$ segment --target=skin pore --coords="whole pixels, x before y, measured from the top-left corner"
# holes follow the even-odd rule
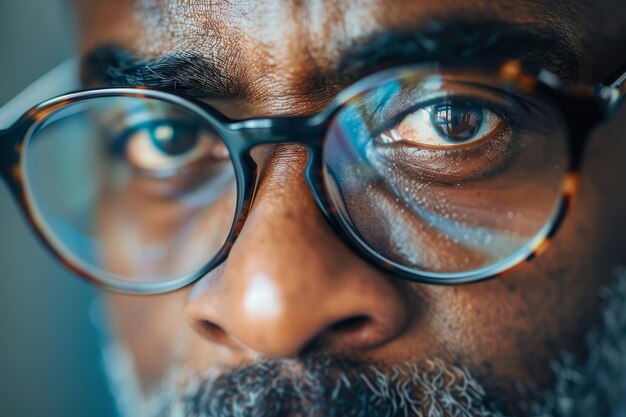
[[[595,133],[585,160],[579,197],[547,253],[497,279],[461,286],[421,285],[387,276],[351,252],[329,227],[313,201],[302,174],[307,152],[294,145],[282,145],[262,152],[262,168],[253,207],[227,261],[190,287],[175,293],[151,297],[106,295],[118,339],[130,350],[138,377],[145,388],[157,383],[174,363],[190,372],[202,374],[213,368],[224,369],[268,359],[291,364],[325,354],[357,361],[370,361],[388,366],[406,363],[423,364],[433,358],[465,368],[490,392],[490,396],[507,408],[551,383],[553,376],[548,363],[565,350],[585,355],[580,339],[595,322],[601,303],[595,294],[609,282],[612,268],[624,259],[626,220],[621,199],[610,197],[623,195],[624,164],[620,162],[626,143],[614,140],[620,129],[612,128]],[[192,52],[208,59],[232,88],[226,97],[207,90],[205,100],[232,118],[309,114],[321,110],[346,84],[333,76],[348,49],[377,34],[418,30],[433,21],[494,21],[513,26],[553,29],[572,50],[577,64],[541,58],[541,50],[530,60],[570,79],[596,84],[624,58],[626,35],[620,25],[626,16],[626,9],[617,2],[506,1],[499,2],[441,1],[344,1],[340,5],[319,1],[119,1],[80,1],[82,28],[81,48],[85,54],[107,45],[121,46],[146,61],[160,58],[171,52]],[[140,219],[158,235],[181,225],[162,221],[176,216],[153,213]],[[108,202],[103,204],[104,224],[129,210]],[[205,239],[200,218],[187,243],[190,252],[195,243]],[[141,263],[121,250],[112,256],[114,262]],[[120,249],[115,236],[109,236],[108,246]]]

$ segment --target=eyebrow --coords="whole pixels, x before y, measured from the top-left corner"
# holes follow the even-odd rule
[[[432,62],[444,67],[466,67],[476,69],[494,69],[505,61],[514,59],[520,61],[524,69],[532,73],[547,68],[565,81],[577,80],[579,58],[576,49],[562,32],[550,26],[516,25],[499,21],[435,21],[416,31],[391,30],[374,34],[345,46],[340,51],[336,67],[315,76],[310,82],[312,89],[324,84],[347,85],[373,72],[393,65]],[[131,86],[173,90],[190,95],[205,98],[224,98],[245,97],[248,90],[245,79],[235,76],[239,71],[231,66],[237,61],[206,56],[194,51],[172,51],[157,59],[147,59],[119,46],[105,44],[85,56],[82,63],[82,78],[85,85],[112,86]]]

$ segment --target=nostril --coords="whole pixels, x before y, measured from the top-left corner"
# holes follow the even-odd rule
[[[209,320],[197,320],[192,322],[192,326],[196,332],[209,341],[229,347],[234,350],[242,350],[242,345],[235,339],[221,326]]]
[[[357,332],[361,330],[369,324],[372,320],[370,317],[363,315],[359,316],[356,316],[341,320],[331,325],[328,329],[329,332],[334,333],[352,333]]]
[[[331,343],[330,340],[350,339],[356,336],[372,323],[373,319],[365,315],[359,315],[340,320],[335,322],[326,328],[324,332],[312,340],[301,350],[300,355],[306,355],[319,349],[326,344]]]
[[[199,320],[197,323],[197,327],[200,332],[212,340],[222,340],[227,337],[226,333],[223,328],[216,324],[210,321],[206,320]]]
[[[240,342],[231,336],[227,329],[212,321],[203,319],[192,319],[189,324],[197,334],[209,341],[216,344],[227,346],[234,350],[239,351],[243,348]]]

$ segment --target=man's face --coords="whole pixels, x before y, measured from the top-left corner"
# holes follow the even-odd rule
[[[138,375],[145,389],[156,383],[175,367],[202,378],[212,371],[233,377],[217,384],[233,397],[245,397],[236,384],[248,390],[258,385],[285,387],[280,376],[313,374],[332,390],[342,369],[356,381],[360,375],[374,380],[370,365],[390,374],[401,364],[417,365],[426,371],[422,386],[403,373],[414,389],[436,386],[437,373],[447,375],[453,397],[467,405],[467,397],[482,401],[482,394],[468,393],[452,384],[474,376],[485,389],[487,399],[509,410],[550,384],[553,377],[548,364],[563,351],[585,354],[579,340],[595,322],[601,303],[596,295],[624,253],[625,220],[619,199],[621,174],[626,174],[618,156],[626,147],[606,135],[594,138],[587,155],[579,197],[548,252],[496,279],[467,285],[439,286],[413,283],[385,274],[354,254],[332,230],[315,204],[303,176],[307,152],[294,144],[271,147],[259,153],[261,172],[254,201],[244,227],[225,262],[189,288],[156,297],[107,296],[120,341],[129,348]],[[467,25],[515,26],[533,32],[554,34],[568,50],[555,51],[548,44],[526,52],[522,46],[497,51],[497,59],[517,58],[531,67],[546,67],[566,79],[596,83],[623,58],[623,23],[626,19],[626,8],[615,4],[550,1],[346,1],[340,2],[296,1],[146,1],[82,2],[82,47],[85,53],[112,43],[150,61],[176,51],[206,57],[207,73],[196,70],[195,94],[232,118],[312,114],[324,108],[351,80],[335,75],[350,64],[351,55],[366,43],[396,33],[418,33],[436,22],[452,44],[469,35]],[[108,222],[139,223],[152,234],[140,238],[147,242],[180,227],[190,229],[174,262],[184,263],[214,238],[204,224],[230,210],[235,195],[227,192],[222,201],[196,219],[191,229],[177,208],[163,208],[138,218],[120,220],[139,199],[140,192],[122,204],[115,197],[103,203],[103,228],[109,247],[110,263],[121,270],[144,269],[143,261],[120,249],[120,240],[129,237],[106,233]],[[400,53],[368,66],[359,65],[353,73],[361,75],[408,60]],[[278,388],[261,401],[245,398],[257,412],[270,414],[271,395],[281,396]],[[341,397],[353,408],[360,405],[347,386],[332,398]],[[214,87],[211,77],[227,80],[228,89]],[[461,376],[448,373],[455,366],[466,369]],[[411,410],[425,412],[429,406],[419,402]],[[169,68],[173,80],[184,68]],[[306,412],[294,404],[290,412]],[[454,409],[442,407],[444,415]]]

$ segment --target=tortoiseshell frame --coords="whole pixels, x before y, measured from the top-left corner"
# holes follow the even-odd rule
[[[0,172],[14,194],[35,231],[54,255],[71,271],[112,291],[136,294],[156,294],[177,290],[197,280],[225,260],[243,225],[254,197],[258,169],[250,154],[250,149],[263,144],[296,143],[307,147],[309,157],[304,174],[316,203],[334,229],[355,252],[385,273],[418,282],[437,284],[458,284],[495,277],[529,260],[543,251],[561,223],[576,191],[580,164],[590,130],[613,113],[623,99],[626,65],[611,79],[597,87],[579,86],[563,88],[556,77],[544,70],[536,77],[525,75],[514,61],[504,64],[494,76],[524,92],[538,92],[560,110],[564,117],[570,140],[570,163],[563,184],[560,211],[529,253],[495,270],[453,274],[437,274],[419,273],[385,259],[369,247],[345,221],[341,219],[332,203],[324,181],[323,148],[326,133],[335,116],[341,109],[378,85],[416,70],[438,72],[438,68],[421,65],[407,66],[385,70],[370,76],[343,91],[324,111],[313,116],[265,118],[240,121],[230,120],[202,101],[168,92],[139,88],[112,88],[80,91],[49,100],[31,109],[7,130],[0,132]],[[24,179],[23,146],[31,131],[38,123],[66,105],[90,98],[112,96],[142,97],[170,102],[202,116],[224,140],[230,152],[235,169],[238,194],[235,220],[225,243],[215,257],[199,271],[171,281],[156,283],[131,283],[111,277],[96,276],[56,248],[44,231],[44,226],[29,201]]]

